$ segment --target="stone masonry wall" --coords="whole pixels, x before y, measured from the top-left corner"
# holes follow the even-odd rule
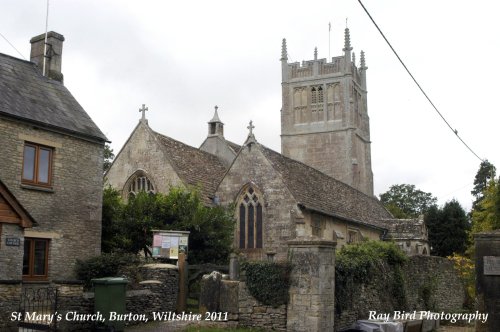
[[[11,322],[11,313],[18,310],[19,302],[21,295],[22,286],[21,285],[21,281],[16,281],[8,280],[10,281],[0,280],[0,331],[16,331],[18,330],[16,322]]]
[[[73,269],[76,259],[85,259],[100,253],[102,186],[103,143],[96,143],[57,133],[44,130],[17,122],[0,118],[0,156],[0,172],[3,182],[39,225],[25,231],[25,237],[49,238],[49,279],[72,279]],[[24,142],[31,142],[53,147],[52,188],[44,190],[38,187],[21,185]],[[21,269],[19,275],[16,279],[21,279]]]
[[[116,157],[111,167],[105,176],[107,184],[122,192],[124,199],[128,193],[124,186],[128,179],[138,170],[144,171],[153,183],[157,192],[168,193],[171,186],[183,186],[182,180],[178,176],[176,172],[168,162],[168,158],[162,150],[161,145],[153,134],[147,123],[140,122],[122,149]]]
[[[292,266],[292,270],[290,276],[290,288],[289,292],[290,298],[287,309],[287,323],[286,327],[290,331],[303,332],[322,332],[333,331],[334,324],[335,284],[335,249],[336,243],[333,241],[322,241],[315,239],[303,239],[299,240],[289,241],[289,255]]]
[[[281,180],[281,177],[269,163],[260,150],[259,146],[254,144],[249,147],[245,145],[240,152],[240,155],[234,162],[232,166],[220,184],[216,194],[220,199],[221,202],[233,202],[238,196],[243,186],[249,183],[253,183],[254,188],[262,192],[263,206],[263,249],[241,249],[242,253],[246,254],[249,259],[254,260],[266,259],[266,253],[271,253],[276,254],[275,260],[286,260],[287,256],[287,241],[295,237],[295,219],[292,215],[292,212],[296,212],[297,203]],[[239,247],[239,243],[235,243],[235,247]]]
[[[239,319],[239,325],[248,327],[259,328],[268,330],[283,331],[287,331],[287,309],[286,305],[281,305],[275,308],[271,306],[261,304],[250,294],[246,285],[244,282],[239,282],[238,293]]]
[[[370,282],[362,285],[355,285],[350,294],[350,302],[340,304],[336,302],[335,321],[335,331],[349,327],[358,319],[367,319],[371,309],[381,313],[389,313],[395,310],[416,311],[424,310],[453,312],[462,309],[465,299],[465,289],[452,263],[447,258],[430,256],[412,256],[402,269],[404,284],[404,291],[406,295],[406,306],[402,307],[392,295],[393,284],[391,278],[393,272],[389,266],[383,266],[376,270],[370,278]]]
[[[88,331],[92,329],[94,323],[87,321],[79,322],[66,320],[67,314],[69,318],[74,317],[74,313],[81,314],[92,314],[94,310],[94,292],[84,292],[82,282],[59,281],[49,285],[37,285],[23,284],[19,281],[0,281],[0,331],[18,331],[17,323],[10,321],[11,313],[19,310],[22,287],[45,287],[49,286],[57,288],[57,311],[63,318],[56,324],[59,331]],[[150,264],[141,267],[140,274],[141,282],[132,290],[126,292],[126,312],[145,314],[152,320],[152,312],[175,311],[177,302],[178,282],[178,272],[176,266],[165,264]]]
[[[142,280],[139,284],[136,290],[128,291],[126,305],[127,311],[135,313],[146,313],[149,319],[153,319],[152,312],[175,311],[177,302],[179,278],[179,274],[176,266],[168,264],[148,264],[141,267],[140,272]]]
[[[23,230],[19,225],[15,224],[0,223],[0,280],[12,280],[21,279],[21,273],[23,266],[24,245]],[[6,238],[20,238],[20,246],[6,246]]]
[[[241,281],[227,280],[228,275],[223,275],[216,271],[208,275],[204,275],[201,282],[200,303],[200,313],[211,312],[218,312],[227,313],[228,322],[224,322],[228,328],[232,326],[236,323],[240,326],[251,327],[261,329],[281,331],[286,331],[287,317],[287,310],[286,305],[281,305],[275,308],[271,306],[261,304],[250,294],[245,282]],[[242,270],[241,279],[245,281],[245,274]]]

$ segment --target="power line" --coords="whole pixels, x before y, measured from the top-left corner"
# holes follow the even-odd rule
[[[390,43],[376,23],[368,11],[360,0],[357,0],[362,7],[370,19],[391,49],[414,82],[435,110],[450,129],[456,136],[464,145],[468,150],[481,161],[485,161],[477,155],[465,142],[458,134],[458,131],[451,126],[431,100],[417,81],[407,67]]]
[[[27,60],[15,47],[1,32],[0,35],[14,50],[25,60]]]

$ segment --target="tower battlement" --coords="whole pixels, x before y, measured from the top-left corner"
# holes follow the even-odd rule
[[[300,62],[288,63],[287,40],[283,39],[281,56],[282,72],[282,97],[281,130],[282,154],[305,163],[368,194],[373,196],[373,177],[371,169],[371,163],[369,117],[367,112],[366,67],[364,52],[361,50],[359,68],[356,64],[356,60],[350,42],[349,30],[345,29],[344,55],[332,57],[330,62],[325,58],[318,59],[318,50],[314,49],[314,59]]]

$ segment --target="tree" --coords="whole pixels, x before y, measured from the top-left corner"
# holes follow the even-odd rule
[[[101,249],[103,253],[110,253],[118,246],[119,236],[121,232],[118,222],[120,220],[123,209],[123,204],[120,193],[116,190],[109,186],[103,190],[102,222]]]
[[[232,246],[234,225],[234,210],[230,207],[208,207],[203,204],[197,191],[189,191],[182,188],[171,188],[168,195],[158,194],[153,195],[142,192],[130,199],[123,205],[119,193],[110,189],[105,190],[103,209],[103,247],[109,252],[129,252],[135,254],[142,251],[150,255],[149,249],[152,244],[152,229],[159,229],[185,231],[190,231],[189,240],[189,262],[193,264],[202,263],[226,263]]]
[[[486,160],[481,162],[479,169],[475,177],[474,182],[474,187],[471,193],[475,198],[475,200],[473,203],[473,210],[478,203],[482,200],[484,192],[486,189],[490,181],[495,178],[496,169],[494,165]]]
[[[103,170],[105,174],[109,169],[115,157],[113,150],[108,144],[105,144],[104,149],[104,153]]]
[[[455,253],[463,254],[467,247],[467,241],[470,225],[467,219],[467,214],[458,201],[453,200],[448,202],[441,208],[434,206],[429,208],[425,216],[424,220],[428,230],[429,237],[428,237],[432,255],[447,257]]]
[[[495,230],[500,228],[500,180],[491,180],[483,192],[482,197],[474,207],[471,213],[472,217],[472,233],[476,233]]]
[[[432,206],[436,204],[437,198],[433,197],[431,193],[427,193],[420,190],[416,189],[414,185],[404,184],[392,185],[388,191],[380,195],[380,200],[389,211],[397,218],[415,218],[424,213]]]

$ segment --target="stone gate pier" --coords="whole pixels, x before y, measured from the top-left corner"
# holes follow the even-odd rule
[[[288,257],[292,266],[292,271],[290,277],[290,288],[289,293],[290,297],[287,309],[287,331],[306,332],[334,331],[334,307],[335,299],[334,295],[335,281],[335,250],[336,242],[313,239],[299,239],[288,242]]]
[[[483,313],[488,313],[488,318],[486,323],[476,322],[476,331],[485,332],[492,332],[497,331],[500,324],[500,230],[488,233],[480,233],[474,235],[475,243],[475,258],[476,280],[476,289],[478,301],[478,310]]]

